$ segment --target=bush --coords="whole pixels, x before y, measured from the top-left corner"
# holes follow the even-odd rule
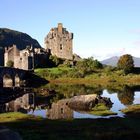
[[[14,62],[12,60],[8,60],[10,61],[7,61],[6,66],[9,67],[14,67]]]
[[[93,72],[94,72],[95,69],[99,69],[103,67],[101,63],[97,60],[94,60],[93,57],[89,57],[91,58],[83,59],[82,61],[78,61],[76,64],[76,69],[83,75],[89,74]]]

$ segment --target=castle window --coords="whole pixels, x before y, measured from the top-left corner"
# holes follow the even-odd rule
[[[61,114],[65,113],[64,112],[63,108],[61,108]]]
[[[60,44],[60,50],[62,50],[62,44]]]

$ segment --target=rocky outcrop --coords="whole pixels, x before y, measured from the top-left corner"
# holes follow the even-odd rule
[[[13,30],[5,28],[0,28],[0,47],[5,48],[3,47],[13,46],[11,45],[15,44],[19,50],[22,50],[26,48],[26,46],[32,45],[34,49],[35,48],[41,48],[40,44],[37,42],[38,41],[34,39],[28,35],[28,34]]]
[[[74,96],[73,98],[69,99],[68,106],[74,110],[90,110],[94,107],[96,106],[94,105],[101,103],[107,106],[112,106],[112,103],[110,99],[108,98],[102,97],[98,95],[94,94],[90,95],[86,95]]]

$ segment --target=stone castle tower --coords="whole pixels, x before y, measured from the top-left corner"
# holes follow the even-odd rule
[[[72,46],[73,38],[73,33],[69,33],[66,29],[65,27],[64,29],[62,23],[58,23],[58,27],[56,28],[52,28],[48,34],[45,38],[45,46],[48,51],[50,51],[51,54],[57,56],[58,58],[62,58],[70,60],[74,59],[73,58],[73,44]]]

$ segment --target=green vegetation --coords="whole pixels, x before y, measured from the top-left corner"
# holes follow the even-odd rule
[[[131,55],[126,54],[126,55],[121,56],[118,62],[118,67],[107,66],[103,66],[98,60],[94,60],[93,57],[92,57],[85,59],[81,59],[81,61],[75,62],[73,66],[70,63],[70,61],[62,60],[61,60],[54,56],[51,56],[50,60],[52,60],[56,67],[52,68],[47,68],[37,69],[35,70],[35,74],[38,75],[38,76],[46,79],[53,83],[64,83],[83,84],[87,83],[86,84],[90,83],[91,84],[96,84],[94,83],[104,86],[102,85],[109,86],[110,84],[113,85],[131,85],[131,84],[135,85],[139,85],[140,83],[140,71],[138,68],[134,68],[134,64],[133,59]]]
[[[133,57],[131,55],[127,54],[126,54],[122,56],[121,56],[117,64],[119,69],[120,69],[124,70],[125,74],[132,72],[133,68],[134,68],[134,64]]]
[[[73,68],[65,67],[56,67],[54,68],[47,68],[37,69],[35,70],[35,74],[43,78],[45,78],[49,80],[51,79],[55,79],[61,77],[66,77],[67,73],[71,71],[72,69]]]
[[[107,116],[112,115],[116,115],[118,114],[109,110],[95,110],[97,111],[94,110],[87,113],[99,116]]]
[[[6,66],[9,67],[14,67],[14,62],[12,60],[8,60],[10,61],[7,61]]]
[[[120,110],[127,115],[137,115],[135,114],[139,115],[138,114],[140,115],[140,104],[136,104],[138,105],[133,105],[127,106],[127,108]]]
[[[89,57],[91,58],[83,59],[82,61],[78,61],[76,64],[76,70],[83,76],[81,77],[85,77],[85,75],[89,74],[93,72],[94,72],[95,69],[99,69],[103,67],[101,63],[97,60],[94,60],[93,57]]]
[[[117,115],[117,113],[111,111],[109,107],[108,107],[103,104],[97,104],[93,109],[92,107],[92,111],[88,112],[91,114],[101,116],[115,115]]]
[[[15,113],[11,112],[9,113],[4,113],[0,114],[0,123],[5,122],[13,122],[18,120],[27,119],[30,117],[34,117],[29,115],[28,117],[28,115],[17,112],[13,112]]]
[[[105,140],[103,139],[112,140],[118,140],[123,139],[125,140],[140,139],[140,132],[139,134],[140,126],[140,119],[138,118],[120,118],[100,119],[85,119],[65,120],[50,120],[32,116],[30,115],[26,115],[19,113],[8,113],[4,114],[0,114],[0,125],[2,126],[6,126],[11,129],[18,132],[23,138],[23,140],[40,140],[44,139],[51,140],[55,139],[64,140],[86,140],[84,139],[93,140],[93,139],[100,140]]]
[[[125,74],[123,70],[119,70],[115,68],[107,66],[101,69],[94,69],[94,72],[88,73],[87,74],[85,73],[84,75],[74,67],[72,68],[67,67],[63,67],[49,68],[35,69],[35,74],[38,75],[38,76],[46,79],[53,83],[61,83],[86,84],[95,84],[106,85],[110,86],[110,84],[113,85],[131,85],[131,84],[135,85],[139,85],[140,83],[140,75],[138,74],[133,73]]]

